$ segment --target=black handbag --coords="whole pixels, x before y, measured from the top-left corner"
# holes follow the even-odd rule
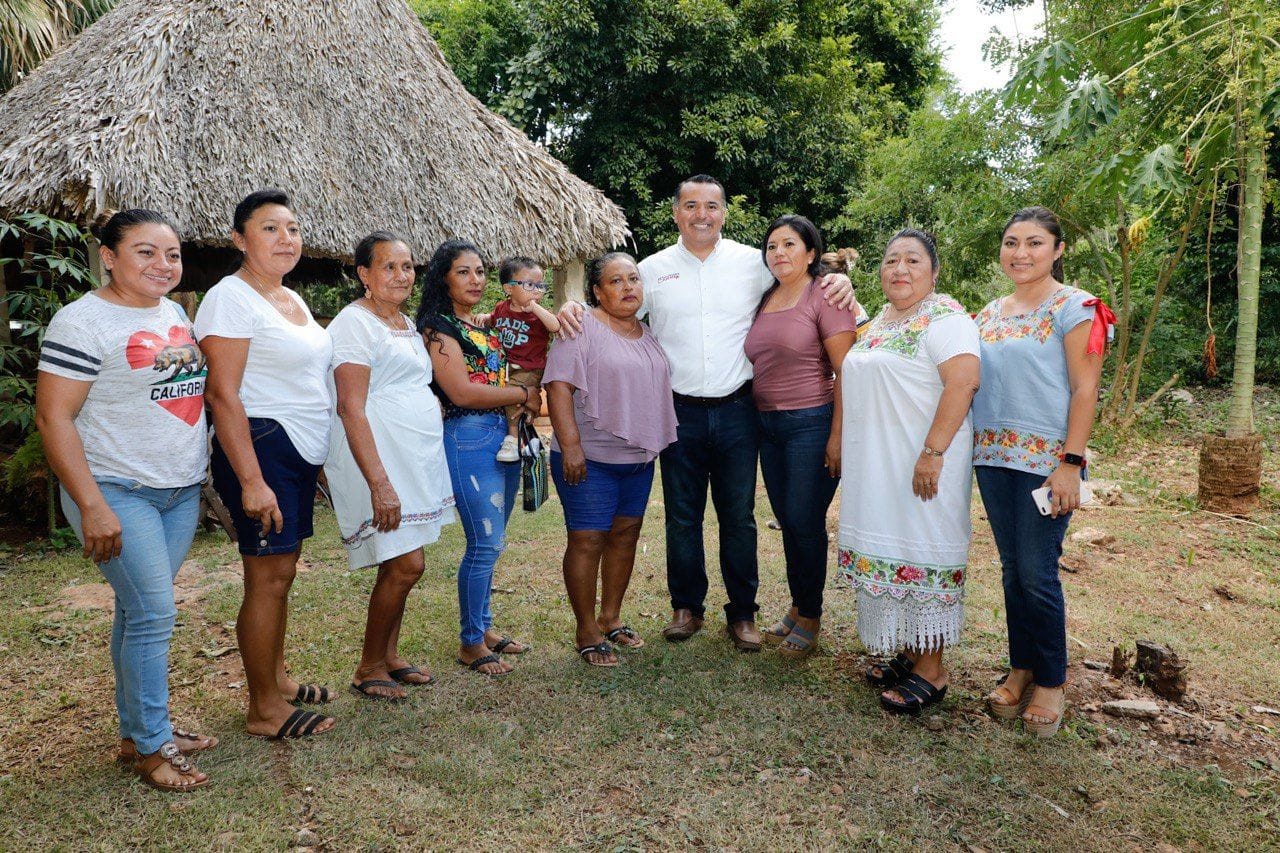
[[[522,414],[518,426],[518,441],[521,459],[521,474],[523,501],[523,509],[527,512],[534,512],[547,500],[549,488],[549,470],[548,451],[543,440],[536,431],[531,418],[526,414]]]

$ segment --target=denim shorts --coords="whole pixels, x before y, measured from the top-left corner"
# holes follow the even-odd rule
[[[263,479],[275,495],[283,520],[281,532],[270,530],[264,536],[259,521],[246,515],[241,502],[241,485],[215,434],[212,444],[211,467],[213,485],[230,514],[237,536],[240,554],[251,556],[265,556],[288,553],[297,550],[303,540],[313,535],[313,510],[318,475],[322,466],[310,463],[300,456],[283,427],[274,419],[248,418],[249,432]]]
[[[554,449],[550,455],[550,472],[563,508],[567,530],[611,530],[614,517],[644,517],[654,476],[654,462],[617,464],[604,463],[586,460],[586,477],[576,485],[570,485],[564,480],[562,455]]]

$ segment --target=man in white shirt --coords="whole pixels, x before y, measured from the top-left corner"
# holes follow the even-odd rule
[[[639,262],[645,301],[638,316],[647,321],[671,363],[679,439],[660,454],[666,522],[667,574],[673,617],[662,633],[670,641],[686,640],[702,628],[708,587],[703,531],[708,486],[719,524],[719,564],[728,599],[725,608],[728,635],[739,651],[758,651],[762,640],[755,623],[758,580],[757,535],[754,513],[759,442],[756,411],[751,392],[752,368],[744,353],[744,342],[762,297],[773,281],[760,250],[722,237],[727,201],[722,185],[710,175],[694,175],[679,184],[673,202],[673,216],[680,235],[677,243]],[[828,302],[857,309],[852,286],[844,275],[827,276]],[[577,305],[561,312],[562,326],[572,335],[577,331]]]
[[[678,185],[672,213],[680,234],[679,241],[638,264],[645,290],[641,314],[670,359],[678,422],[678,440],[660,455],[666,519],[667,569],[673,616],[663,635],[671,641],[684,640],[701,629],[708,586],[703,541],[703,520],[709,486],[719,525],[719,563],[728,599],[725,609],[729,637],[740,651],[758,651],[762,639],[754,623],[758,582],[757,535],[754,514],[758,452],[757,415],[751,393],[752,368],[744,353],[744,342],[762,297],[773,281],[759,249],[722,238],[727,202],[722,185],[709,175],[695,175]],[[849,280],[841,275],[828,300],[852,301]]]

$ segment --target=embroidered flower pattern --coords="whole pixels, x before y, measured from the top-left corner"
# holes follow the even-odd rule
[[[976,318],[982,342],[994,343],[1009,339],[1033,338],[1042,344],[1054,334],[1053,316],[1077,290],[1071,287],[1062,287],[1059,292],[1032,311],[1027,313],[1005,317],[1001,316],[1000,299],[994,300],[981,310]]]
[[[464,350],[463,356],[469,375],[469,381],[473,384],[497,386],[505,385],[505,378],[503,369],[503,352],[497,331],[479,329],[465,324],[454,316],[445,317],[457,328],[462,336],[479,351],[479,355]]]
[[[934,566],[887,559],[840,547],[837,562],[838,570],[855,588],[864,590],[874,596],[888,595],[899,600],[909,597],[920,602],[932,600],[945,604],[953,604],[962,601],[965,575],[965,566]]]
[[[880,349],[900,355],[908,359],[915,358],[922,338],[932,321],[956,313],[967,313],[961,304],[947,295],[934,294],[925,298],[917,314],[895,322],[885,321],[885,314],[890,306],[886,304],[870,324],[866,332],[860,335],[852,349],[865,351]]]
[[[1028,466],[1035,472],[1052,472],[1057,466],[1064,442],[1034,433],[1026,433],[1007,428],[997,429],[986,428],[974,431],[974,465],[1007,465]]]
[[[449,508],[455,506],[455,497],[451,494],[442,503],[441,507],[431,511],[402,514],[400,524],[404,526],[433,521],[442,517]],[[376,532],[373,526],[373,522],[371,518],[364,521],[350,537],[342,537],[342,541],[348,546],[353,545],[361,540],[370,538]]]

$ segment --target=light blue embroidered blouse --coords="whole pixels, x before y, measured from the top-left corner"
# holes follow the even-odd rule
[[[980,332],[982,373],[981,386],[973,402],[974,464],[1008,468],[1046,476],[1057,467],[1065,440],[1070,400],[1070,388],[1063,337],[1083,322],[1093,321],[1095,309],[1082,303],[1092,298],[1086,291],[1064,285],[1030,313],[1001,317],[1000,297],[987,304],[975,318]]]

